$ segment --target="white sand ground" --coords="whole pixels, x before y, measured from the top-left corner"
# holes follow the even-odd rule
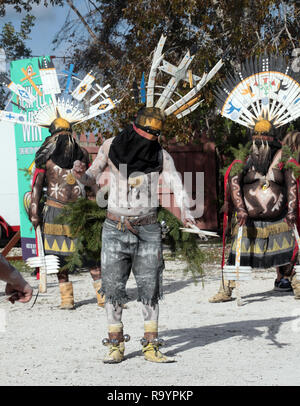
[[[300,301],[295,300],[292,293],[281,294],[273,292],[274,271],[254,273],[252,281],[241,283],[241,292],[244,306],[238,307],[236,301],[220,304],[209,304],[208,299],[216,290],[219,284],[219,270],[212,266],[206,266],[205,286],[195,285],[191,277],[183,275],[181,262],[166,262],[166,270],[164,274],[164,288],[165,296],[160,308],[160,336],[167,341],[163,351],[168,355],[176,357],[177,362],[172,364],[156,364],[145,361],[141,354],[139,341],[143,332],[143,323],[140,306],[134,299],[123,313],[125,332],[132,336],[126,347],[126,361],[117,365],[105,365],[101,360],[107,350],[101,343],[102,338],[107,337],[105,310],[97,307],[90,274],[84,273],[70,275],[74,285],[77,308],[72,311],[59,310],[59,292],[56,276],[48,276],[48,293],[39,296],[35,305],[31,308],[33,302],[24,304],[0,303],[0,316],[6,319],[6,329],[0,333],[0,385],[81,385],[85,386],[120,385],[138,386],[157,385],[178,386],[225,385],[300,385]],[[136,296],[135,282],[131,277],[128,284],[129,295]],[[27,279],[35,289],[38,285],[38,281],[27,274]],[[4,293],[4,283],[0,281],[0,301]]]

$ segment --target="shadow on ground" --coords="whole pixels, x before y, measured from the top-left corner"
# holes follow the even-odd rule
[[[279,292],[272,289],[272,290],[267,291],[263,292],[254,293],[242,296],[243,303],[246,304],[244,305],[249,304],[257,302],[264,302],[274,297],[279,297],[294,296],[294,295],[293,291],[287,292]]]
[[[229,339],[233,337],[239,337],[240,340],[253,340],[258,337],[264,337],[268,341],[268,345],[274,345],[278,348],[282,348],[290,345],[289,343],[279,342],[276,337],[282,324],[291,322],[299,317],[287,317],[258,320],[251,320],[235,322],[223,323],[208,326],[204,326],[193,328],[166,330],[161,332],[160,337],[165,338],[165,345],[161,351],[167,356],[173,357],[180,353],[193,349]],[[140,350],[126,354],[126,359],[130,359],[142,354],[140,344]],[[176,346],[174,350],[167,351],[167,347]],[[267,328],[267,332],[261,330]]]
[[[276,337],[282,324],[295,320],[299,317],[295,316],[296,317],[286,317],[256,320],[249,320],[217,324],[208,326],[203,326],[195,328],[177,329],[162,331],[161,335],[167,338],[170,337],[166,342],[167,346],[174,346],[178,347],[165,355],[173,355],[198,347],[202,347],[219,341],[223,341],[235,337],[240,337],[240,340],[252,340],[258,337],[263,337],[265,334],[265,340],[269,341],[268,345],[274,345],[279,348],[289,345],[288,343],[279,342]],[[260,330],[263,328],[267,328],[267,332]]]

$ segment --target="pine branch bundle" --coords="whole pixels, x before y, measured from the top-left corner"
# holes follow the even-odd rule
[[[246,145],[238,144],[238,148],[236,148],[231,146],[229,149],[230,151],[233,155],[235,160],[239,160],[243,161],[240,163],[236,163],[232,168],[230,173],[232,177],[242,172],[244,168],[245,162],[250,152],[250,147],[251,143],[249,141]],[[227,167],[221,171],[223,175],[225,175],[227,168]]]
[[[279,164],[283,164],[284,169],[288,170],[292,170],[294,175],[296,179],[300,176],[300,167],[296,164],[295,163],[290,161],[290,159],[293,159],[297,161],[298,157],[298,156],[297,152],[292,152],[291,148],[287,145],[282,146],[282,157],[279,163]]]
[[[202,251],[198,246],[198,238],[197,234],[183,232],[179,229],[184,226],[178,218],[165,208],[159,207],[158,212],[158,222],[165,221],[169,229],[169,231],[164,242],[169,246],[172,253],[174,257],[180,257],[187,262],[187,266],[184,272],[186,273],[190,272],[195,279],[199,276],[203,276],[203,270],[202,265],[205,260],[205,255]]]
[[[66,258],[67,263],[65,267],[70,271],[82,267],[85,263],[90,261],[99,262],[101,250],[101,236],[103,223],[106,217],[106,209],[101,209],[95,201],[83,198],[79,198],[76,202],[69,203],[64,208],[61,214],[56,221],[69,225],[73,238],[76,238],[75,251],[73,254]],[[165,221],[169,229],[165,242],[170,247],[173,257],[179,257],[187,262],[187,268],[183,271],[191,272],[194,278],[203,274],[202,264],[205,258],[204,254],[199,248],[197,244],[198,235],[194,234],[182,232],[180,229],[183,225],[176,217],[166,209],[160,207],[158,210],[158,222]]]
[[[74,269],[83,267],[87,263],[93,263],[95,264],[100,261],[101,245],[101,236],[103,223],[106,217],[106,210],[99,207],[95,201],[83,198],[79,198],[76,202],[68,203],[63,209],[61,214],[57,219],[58,222],[69,225],[72,236],[76,239],[75,250],[73,254],[66,258],[67,265],[64,267],[73,272]]]

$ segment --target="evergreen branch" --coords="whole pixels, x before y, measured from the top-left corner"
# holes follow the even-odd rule
[[[101,249],[101,241],[102,227],[106,217],[106,209],[101,209],[95,201],[88,200],[84,198],[80,198],[75,202],[69,203],[63,209],[61,214],[56,219],[59,223],[69,225],[73,238],[76,238],[75,248],[75,252],[66,259],[65,269],[73,270],[77,268],[81,268],[87,260],[99,261]],[[158,221],[160,222],[164,220],[169,228],[169,232],[165,242],[169,247],[174,257],[179,257],[188,263],[184,273],[190,272],[193,276],[195,280],[199,276],[203,275],[202,263],[204,262],[205,256],[198,246],[198,236],[195,234],[182,232],[180,229],[183,225],[175,216],[166,209],[160,207],[158,210]]]

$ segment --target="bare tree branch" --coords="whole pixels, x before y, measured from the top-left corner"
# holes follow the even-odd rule
[[[95,42],[98,42],[98,39],[96,35],[91,29],[77,8],[76,8],[71,0],[66,0],[66,1],[70,7],[76,14],[83,24]]]

